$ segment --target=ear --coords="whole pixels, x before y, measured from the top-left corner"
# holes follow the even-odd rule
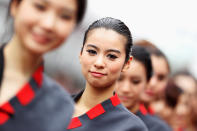
[[[126,64],[125,62],[124,68],[123,66],[122,72],[124,72],[129,69],[131,61],[133,60],[133,56],[130,56],[129,60],[128,60]]]
[[[13,0],[11,3],[10,8],[10,12],[12,17],[15,17],[16,15],[17,10],[19,5],[19,1],[17,0]]]

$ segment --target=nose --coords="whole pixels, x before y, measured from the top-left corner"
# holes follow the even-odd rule
[[[157,83],[157,79],[156,76],[152,76],[152,77],[149,82],[147,87],[148,89],[152,89],[156,87]]]
[[[98,56],[94,64],[95,67],[99,69],[103,69],[105,66],[105,64],[104,59],[102,55]]]
[[[120,88],[119,86],[120,90],[124,93],[129,93],[131,90],[129,82],[126,80],[121,83],[123,84],[120,84]]]
[[[40,21],[40,23],[41,27],[47,31],[53,31],[54,28],[56,23],[56,16],[54,12],[50,11],[49,11],[44,14],[43,15],[43,16]]]

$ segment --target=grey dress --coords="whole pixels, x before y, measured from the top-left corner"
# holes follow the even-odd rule
[[[74,106],[73,101],[68,93],[59,85],[54,81],[42,73],[43,68],[41,65],[37,70],[32,76],[30,80],[25,84],[23,86],[19,92],[12,99],[8,101],[4,104],[0,106],[0,131],[65,131],[69,123],[73,113]],[[0,49],[0,81],[2,80],[3,74],[3,66],[4,62],[3,53],[3,46]]]

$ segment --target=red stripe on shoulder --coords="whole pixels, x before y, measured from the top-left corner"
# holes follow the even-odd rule
[[[67,129],[71,129],[76,128],[82,126],[82,124],[79,119],[80,118],[76,117],[74,119],[73,117]]]
[[[22,89],[17,95],[17,97],[20,103],[24,106],[25,106],[30,103],[35,96],[35,93],[29,84],[26,84]]]
[[[43,79],[43,74],[42,73],[44,69],[43,66],[40,66],[33,75],[33,77],[38,85],[41,87]]]
[[[139,106],[140,111],[143,115],[147,115],[148,112],[145,107],[144,104],[140,104],[140,108]]]
[[[5,124],[9,119],[11,117],[7,114],[3,112],[0,112],[0,125],[1,125]]]
[[[120,100],[121,99],[119,99],[117,94],[116,94],[110,98],[111,101],[113,106],[116,106],[120,104],[121,103]]]
[[[86,113],[90,119],[93,119],[98,116],[104,113],[105,111],[102,105],[100,104],[97,105],[91,109]]]
[[[150,105],[148,108],[148,110],[149,114],[154,115],[155,114],[155,110],[154,112],[153,107],[152,109]]]
[[[0,108],[6,111],[7,112],[11,113],[9,114],[14,114],[14,109],[10,103],[8,102],[4,104],[0,107]]]

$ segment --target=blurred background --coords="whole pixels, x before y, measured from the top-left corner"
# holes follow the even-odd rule
[[[120,19],[128,25],[132,33],[134,40],[140,39],[144,39],[148,40],[152,42],[160,48],[165,54],[169,60],[171,68],[173,73],[180,70],[184,70],[188,69],[196,78],[197,76],[197,23],[197,19],[196,14],[197,10],[196,5],[196,0],[88,0],[88,6],[85,18],[79,27],[78,26],[71,36],[65,43],[67,43],[56,50],[47,54],[45,57],[45,70],[47,74],[48,74],[61,83],[71,93],[77,92],[80,89],[84,87],[85,82],[83,77],[81,73],[81,69],[78,58],[82,44],[84,32],[92,22],[100,18],[108,16]],[[9,0],[0,0],[0,37],[4,33],[9,31],[6,29],[9,23],[6,20],[6,16]],[[1,41],[5,41],[9,38],[1,38]]]

